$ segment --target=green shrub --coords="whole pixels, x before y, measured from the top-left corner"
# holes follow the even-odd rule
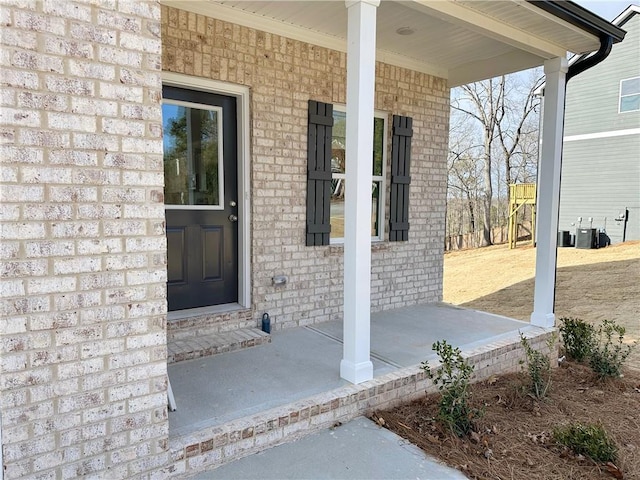
[[[580,319],[574,318],[561,318],[562,325],[559,328],[567,357],[574,360],[581,362],[587,359],[594,345],[595,337],[595,330],[592,325]]]
[[[444,340],[433,343],[432,349],[440,356],[441,366],[436,369],[435,376],[431,371],[428,362],[422,362],[422,368],[438,387],[441,393],[441,398],[438,404],[438,420],[442,421],[454,434],[460,437],[471,432],[474,419],[480,417],[482,413],[480,410],[472,408],[469,404],[471,396],[469,381],[474,369],[462,356],[459,348],[454,348]]]
[[[612,462],[616,460],[617,448],[615,444],[609,437],[605,430],[602,426],[593,424],[585,425],[579,423],[575,423],[570,425],[555,427],[553,431],[553,437],[555,441],[571,449],[577,454],[585,455],[597,462]]]
[[[622,372],[622,365],[631,352],[632,346],[623,344],[625,328],[612,321],[604,320],[597,333],[597,341],[594,345],[589,355],[589,364],[591,368],[600,378],[611,377],[619,377]]]
[[[524,349],[526,357],[526,362],[531,383],[530,388],[531,395],[537,399],[541,399],[546,396],[551,385],[551,375],[552,373],[550,360],[548,355],[545,355],[539,351],[532,348],[524,335],[520,332],[521,343]],[[553,349],[556,337],[553,334],[547,342],[550,351]]]

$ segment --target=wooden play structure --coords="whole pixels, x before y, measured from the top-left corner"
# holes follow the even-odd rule
[[[510,195],[508,235],[509,247],[511,249],[516,248],[518,237],[519,224],[518,219],[518,213],[524,214],[525,210],[520,211],[521,208],[530,205],[531,211],[531,244],[535,246],[535,225],[536,203],[536,183],[527,183],[525,184],[509,184]]]

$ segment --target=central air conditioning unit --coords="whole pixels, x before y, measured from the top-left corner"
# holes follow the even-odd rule
[[[597,249],[599,245],[598,244],[598,236],[597,229],[593,228],[580,228],[576,230],[576,235],[575,248],[586,249]]]
[[[571,245],[571,239],[570,232],[568,231],[562,230],[558,232],[557,246],[560,247],[570,247]]]

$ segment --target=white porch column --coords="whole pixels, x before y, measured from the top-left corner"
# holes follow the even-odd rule
[[[563,56],[545,61],[544,68],[546,79],[544,97],[542,142],[538,168],[537,205],[537,236],[534,305],[531,321],[533,325],[552,328],[555,324],[555,316],[554,312],[558,223],[560,192],[560,180],[564,124],[566,74],[568,70],[567,61]]]
[[[343,358],[340,365],[340,377],[356,384],[373,378],[373,366],[370,360],[370,296],[371,242],[371,205],[375,71],[376,13],[379,0],[346,0],[346,6],[348,11],[347,56],[346,156],[348,163],[346,170],[345,225],[344,240],[344,283]]]

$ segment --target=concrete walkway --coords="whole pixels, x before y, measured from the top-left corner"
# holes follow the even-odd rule
[[[245,479],[265,480],[288,479],[343,479],[348,480],[363,479],[417,479],[448,480],[467,479],[462,473],[426,456],[420,449],[386,429],[380,427],[364,417],[358,417],[350,422],[332,429],[312,434],[297,441],[275,447],[222,466],[212,471],[202,473],[190,478],[194,480]]]

